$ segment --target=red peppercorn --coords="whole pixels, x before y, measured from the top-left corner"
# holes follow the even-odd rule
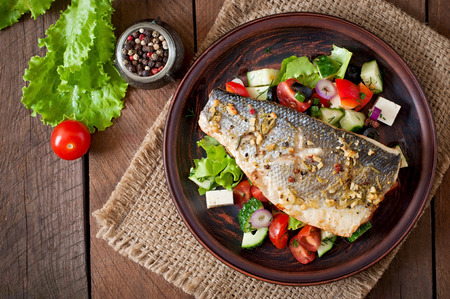
[[[159,72],[157,68],[152,68],[151,71],[152,74],[154,75],[158,73]]]
[[[139,38],[141,41],[145,39],[145,35],[144,34],[141,34],[140,33]]]
[[[337,172],[338,174],[341,170],[341,165],[336,163],[334,166],[336,174]]]
[[[291,183],[295,182],[295,179],[293,177],[289,176],[288,179],[289,182]]]
[[[130,55],[129,57],[130,61],[133,61],[134,60],[133,55]]]
[[[148,55],[146,56],[150,58],[153,53],[154,52],[149,52],[145,55]]]
[[[249,112],[251,113],[249,114],[253,114],[251,115],[255,114],[255,109],[251,109]]]
[[[127,38],[128,42],[129,41],[134,39],[132,35],[129,35]]]
[[[158,72],[162,70],[164,67],[164,65],[161,65],[158,69],[157,68]]]

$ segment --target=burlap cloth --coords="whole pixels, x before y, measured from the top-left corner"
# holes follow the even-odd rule
[[[315,298],[360,298],[365,296],[373,287],[386,269],[398,250],[399,246],[385,258],[370,268],[349,278],[332,283],[308,287],[298,287],[282,286],[263,282],[246,276],[230,268],[215,258],[195,240],[178,214],[167,189],[163,166],[162,153],[163,127],[169,106],[169,101],[163,111],[149,131],[128,169],[115,190],[103,208],[94,212],[100,227],[97,237],[102,238],[118,252],[143,266],[164,276],[165,279],[189,293],[201,298],[227,297],[244,298],[271,298],[281,295],[285,298],[294,297]],[[450,41],[419,22],[392,5],[381,0],[339,1],[328,0],[324,1],[310,0],[301,1],[263,0],[244,1],[240,0],[227,0],[200,50],[204,50],[212,42],[225,33],[239,25],[253,19],[272,14],[293,11],[304,11],[330,14],[353,22],[365,28],[381,38],[394,48],[407,63],[420,81],[430,103],[436,123],[438,142],[438,160],[436,176],[432,191],[432,196],[440,184],[443,176],[449,165],[450,136],[448,122],[450,110],[448,103],[450,96],[449,53]]]

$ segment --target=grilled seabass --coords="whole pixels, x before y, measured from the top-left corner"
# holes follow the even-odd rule
[[[396,182],[401,161],[399,153],[371,139],[333,127],[321,121],[272,102],[254,100],[217,89],[211,92],[209,99],[199,118],[200,128],[207,134],[217,139],[235,159],[237,164],[247,176],[275,206],[297,219],[303,222],[344,237],[348,237],[362,224],[368,221],[386,194]]]

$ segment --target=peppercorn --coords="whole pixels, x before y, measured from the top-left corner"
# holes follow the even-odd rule
[[[136,31],[131,34],[134,38],[137,38],[139,35],[140,34]]]
[[[152,32],[152,36],[156,38],[157,37],[161,34],[158,33],[160,32],[154,31]]]

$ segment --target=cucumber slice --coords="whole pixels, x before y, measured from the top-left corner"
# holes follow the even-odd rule
[[[279,70],[265,68],[267,69],[263,69],[251,71],[247,73],[248,84],[250,87],[257,86],[262,86],[271,85],[275,80],[279,72]]]
[[[321,241],[321,245],[319,247],[317,251],[318,255],[318,257],[320,257],[331,249],[333,246],[337,237],[334,234],[333,237],[329,238],[326,239]]]
[[[372,60],[374,61],[367,62],[363,64],[361,71],[361,77],[365,85],[375,94],[379,93],[383,91],[383,86],[382,77],[377,63],[376,60]]]
[[[333,233],[326,231],[322,229],[321,232],[321,240],[324,240],[329,239],[333,237],[335,237],[335,235]]]
[[[190,177],[189,175],[189,179],[195,183],[200,187],[205,188],[203,189],[209,190],[215,182],[214,177],[207,177],[205,178],[201,181],[197,178],[196,177],[191,175]]]
[[[249,232],[244,233],[241,246],[244,248],[248,249],[252,249],[262,244],[268,233],[268,228],[260,228],[255,231]]]
[[[344,116],[344,112],[340,109],[334,108],[325,108],[325,107],[320,109],[321,115],[320,119],[325,122],[332,125],[336,125],[339,121]]]
[[[267,93],[270,88],[269,84],[265,86],[251,87],[246,87],[250,97],[251,98],[259,100],[266,100],[267,98]]]
[[[254,229],[251,224],[251,217],[254,212],[259,209],[263,209],[263,204],[258,200],[256,198],[252,197],[247,203],[244,203],[242,209],[239,211],[238,216],[239,223],[241,228],[244,233],[252,231]]]
[[[329,57],[325,55],[320,55],[313,60],[313,64],[317,67],[319,73],[322,79],[325,79],[332,80],[336,74],[338,70],[338,68],[334,65]]]
[[[341,127],[342,128],[348,131],[357,132],[359,132],[363,127],[365,122],[366,116],[361,112],[357,112],[353,110],[345,110],[344,116],[340,119],[339,123]]]
[[[370,222],[366,222],[366,223],[361,225],[352,235],[352,236],[345,239],[349,240],[347,241],[351,243],[353,242],[358,238],[372,227],[371,223]]]

